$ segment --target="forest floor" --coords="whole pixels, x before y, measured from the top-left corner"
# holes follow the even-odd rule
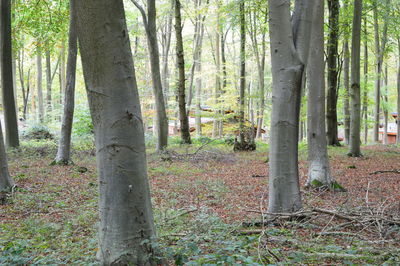
[[[364,156],[360,158],[346,157],[347,147],[329,148],[332,176],[348,191],[340,192],[302,189],[303,209],[297,216],[275,218],[274,223],[264,224],[268,193],[268,182],[267,145],[259,146],[258,151],[245,153],[232,153],[232,147],[220,142],[206,145],[199,143],[190,147],[175,145],[167,154],[157,155],[152,150],[148,150],[148,167],[156,223],[160,247],[172,265],[261,265],[276,264],[281,265],[304,264],[310,265],[377,264],[396,265],[400,264],[400,178],[400,149],[395,146],[374,145],[362,147]],[[95,160],[92,149],[76,151],[73,158],[77,165],[67,167],[50,165],[56,151],[56,144],[52,142],[30,142],[24,143],[21,150],[11,152],[9,160],[11,173],[17,185],[7,205],[0,206],[0,265],[50,264],[81,265],[96,265],[97,181]],[[300,144],[300,181],[303,189],[307,173],[306,146]]]

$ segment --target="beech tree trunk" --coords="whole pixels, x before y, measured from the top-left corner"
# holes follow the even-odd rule
[[[158,265],[153,256],[155,252],[151,243],[155,237],[155,233],[147,172],[143,124],[131,49],[122,0],[88,0],[76,2],[77,10],[77,25],[84,75],[95,134],[98,173],[99,173],[100,214],[98,259],[102,265]]]
[[[285,0],[269,0],[269,31],[271,43],[272,76],[273,80],[270,146],[269,163],[270,167],[269,176],[269,200],[268,211],[272,213],[287,212],[294,212],[302,207],[299,184],[298,163],[298,148],[299,120],[301,93],[305,67],[308,56],[312,18],[315,1],[301,0],[295,0],[295,11],[291,21],[290,2]]]
[[[386,47],[387,39],[388,26],[386,17],[384,23],[383,27],[382,36],[381,38],[380,34],[378,16],[378,1],[375,0],[374,5],[373,11],[374,21],[374,33],[375,43],[376,65],[375,92],[375,99],[374,122],[374,133],[373,135],[375,143],[379,141],[380,114],[381,110],[380,106],[381,96],[381,77],[382,73],[383,59]],[[386,0],[386,5],[388,5],[390,1]]]
[[[65,68],[66,70],[65,61],[65,43],[63,40],[60,54],[60,64],[59,68],[60,84],[60,104],[64,103],[63,102],[63,98],[62,95],[65,95],[64,90],[66,87],[66,73]]]
[[[324,1],[317,1],[314,13],[314,17],[312,29],[310,48],[307,70],[308,104],[307,108],[308,116],[307,120],[308,138],[308,161],[309,165],[307,185],[315,187],[325,186],[331,189],[332,185],[332,181],[327,150],[327,146],[325,122],[325,73],[324,50]]]
[[[9,174],[8,168],[7,157],[3,140],[3,133],[1,123],[0,121],[0,192],[9,192],[12,188],[14,186],[14,182]]]
[[[344,103],[344,117],[345,115],[344,124],[345,142],[348,146],[349,142],[350,130],[350,104],[349,100],[350,82],[350,55],[348,43],[348,40],[346,39],[343,46],[344,54],[343,72],[344,76],[344,86],[345,90]]]
[[[10,0],[1,0],[1,8],[0,43],[1,47],[0,51],[1,71],[1,79],[2,97],[4,113],[5,131],[6,136],[5,140],[6,146],[15,148],[19,146],[19,139],[17,117],[15,101],[13,77],[12,56],[11,24],[11,4]]]
[[[397,125],[397,129],[396,144],[400,144],[400,37],[397,37],[398,55],[398,60],[397,65],[398,63],[397,70],[397,117],[396,121]]]
[[[73,162],[72,161],[70,156],[71,146],[71,139],[74,110],[75,103],[74,99],[75,91],[76,69],[77,57],[77,41],[76,18],[76,13],[75,0],[70,0],[70,10],[69,33],[68,49],[67,74],[67,81],[65,90],[64,101],[64,108],[63,112],[60,139],[57,154],[55,160],[55,164],[67,165]]]
[[[365,34],[364,43],[364,92],[363,99],[364,127],[364,143],[367,144],[368,142],[368,91],[368,49],[367,28],[367,22],[365,18],[364,23]]]
[[[245,8],[245,4],[244,0],[241,0],[239,5],[240,9],[240,87],[239,104],[240,108],[239,115],[239,128],[240,144],[243,145],[245,144],[245,133],[244,124],[245,116],[244,112],[245,106],[245,98],[246,76],[246,56],[245,52],[246,52],[245,48],[246,44],[246,31]]]
[[[338,87],[338,51],[339,29],[339,13],[340,7],[339,0],[328,0],[329,16],[329,34],[327,48],[327,54],[328,76],[327,111],[326,115],[327,123],[327,133],[328,145],[340,146],[338,139],[338,132],[337,109]]]
[[[383,142],[384,144],[388,144],[388,134],[387,136],[388,128],[388,106],[387,108],[388,100],[388,73],[387,64],[385,64],[384,88],[385,90],[383,97],[383,98],[385,105],[383,109],[384,119],[384,127],[383,138]]]
[[[136,1],[132,1],[138,8],[142,14],[143,22],[145,27],[150,57],[150,63],[153,87],[153,93],[155,98],[156,120],[156,127],[157,143],[156,147],[157,151],[162,151],[167,147],[168,143],[168,121],[165,107],[164,96],[161,77],[159,56],[159,52],[157,36],[156,17],[156,9],[155,0],[147,0],[147,16],[144,10]]]
[[[352,33],[351,74],[350,104],[351,108],[350,131],[350,143],[349,156],[356,157],[361,157],[360,140],[360,124],[361,120],[360,113],[361,106],[360,89],[360,53],[361,31],[362,0],[355,0],[354,4],[354,8],[353,23]]]
[[[187,114],[186,110],[185,87],[185,66],[183,45],[182,34],[181,4],[179,0],[175,0],[175,24],[176,42],[176,46],[177,62],[179,74],[178,83],[178,100],[179,108],[180,130],[181,136],[183,143],[187,144],[191,144],[191,139],[189,129],[189,123]]]
[[[50,52],[48,49],[46,52],[46,86],[47,90],[46,101],[46,106],[47,106],[46,110],[48,113],[51,112],[52,108],[52,80],[51,61],[51,57]]]
[[[38,112],[40,124],[41,123],[43,123],[44,119],[44,108],[43,97],[42,78],[42,61],[41,50],[39,46],[37,49],[37,83],[38,103],[38,108],[39,114]]]

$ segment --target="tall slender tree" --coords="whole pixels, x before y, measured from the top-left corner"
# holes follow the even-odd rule
[[[188,116],[186,111],[185,82],[185,66],[183,45],[182,34],[181,4],[179,0],[175,0],[175,23],[176,45],[176,49],[178,72],[178,98],[179,112],[180,128],[181,136],[183,143],[187,144],[191,144],[191,139],[189,129],[189,125]]]
[[[351,72],[351,85],[350,94],[351,100],[350,104],[351,108],[350,127],[350,147],[348,155],[350,156],[357,157],[361,156],[360,139],[361,112],[360,81],[360,56],[361,34],[361,27],[362,5],[362,0],[355,0],[354,5],[353,25],[352,32]]]
[[[282,0],[269,0],[269,24],[270,32],[273,86],[272,97],[272,111],[271,122],[269,163],[270,167],[269,182],[269,202],[268,211],[274,213],[296,211],[302,207],[299,184],[298,163],[298,144],[301,91],[304,80],[304,72],[308,57],[313,12],[316,2],[307,0],[296,0],[293,17],[291,20],[290,1]]]
[[[14,85],[13,81],[12,52],[11,29],[11,0],[1,0],[1,12],[0,35],[0,39],[1,47],[0,51],[1,71],[1,80],[2,96],[4,111],[5,126],[6,138],[5,142],[8,147],[19,147],[19,139],[17,117],[15,102],[15,98],[13,85]]]
[[[66,88],[62,91],[64,91],[64,107],[62,119],[61,131],[59,144],[57,154],[54,162],[57,164],[66,165],[72,163],[71,156],[71,137],[75,103],[75,86],[76,74],[77,52],[78,49],[77,44],[76,14],[75,0],[70,0],[70,22],[69,31],[68,50],[66,82]]]
[[[331,176],[327,148],[325,121],[325,78],[324,45],[324,1],[317,1],[315,8],[312,26],[312,30],[309,56],[307,68],[308,103],[307,110],[308,114],[307,117],[308,157],[309,165],[307,185],[317,187],[325,186],[328,188],[332,188],[333,181]]]
[[[85,1],[76,1],[78,37],[82,59],[82,63],[84,75],[95,134],[97,165],[99,175],[100,215],[98,257],[101,265],[159,265],[155,260],[152,242],[155,237],[155,233],[147,172],[143,124],[131,49],[122,0],[87,0]]]
[[[327,73],[328,84],[327,103],[327,110],[326,114],[327,118],[327,133],[328,145],[332,145],[336,146],[340,145],[338,138],[338,129],[337,110],[338,88],[338,53],[339,31],[339,20],[340,4],[339,0],[328,0],[329,18],[329,34],[327,46],[327,64],[328,68]]]
[[[155,0],[147,0],[147,14],[141,5],[135,0],[131,0],[139,10],[141,12],[146,33],[150,57],[150,64],[152,77],[153,87],[153,92],[155,99],[155,105],[157,114],[156,117],[156,124],[157,142],[156,149],[160,151],[166,148],[168,144],[168,120],[165,105],[162,83],[160,68],[159,52],[157,36],[156,15],[156,7]]]

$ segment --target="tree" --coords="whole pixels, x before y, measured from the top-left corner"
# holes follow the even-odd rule
[[[361,105],[360,88],[360,55],[361,33],[361,22],[362,4],[362,0],[355,0],[354,5],[353,25],[352,32],[351,67],[351,74],[350,103],[351,108],[350,125],[350,147],[348,155],[353,157],[357,157],[361,156],[360,141],[360,123],[361,119],[360,114]]]
[[[72,127],[74,112],[75,101],[74,97],[75,93],[76,66],[77,56],[77,43],[76,20],[76,15],[75,0],[70,0],[70,15],[69,38],[68,47],[67,70],[67,80],[66,84],[64,99],[64,106],[61,129],[60,139],[57,154],[54,162],[57,164],[67,165],[73,162],[70,157],[71,145],[71,141]]]
[[[141,5],[135,0],[131,0],[141,13],[143,20],[143,22],[147,37],[150,60],[151,72],[152,76],[153,88],[153,94],[154,92],[156,110],[157,114],[156,119],[157,123],[156,127],[157,137],[158,140],[156,150],[160,151],[166,148],[168,144],[168,120],[166,112],[161,76],[160,70],[159,53],[158,43],[157,38],[156,15],[156,9],[155,0],[147,0],[147,14]]]
[[[191,144],[191,139],[189,129],[189,123],[187,114],[186,110],[185,87],[185,66],[183,45],[182,34],[181,4],[179,0],[175,0],[175,22],[176,44],[176,48],[178,71],[178,98],[179,112],[180,128],[181,136],[183,143],[187,144]]]
[[[12,50],[11,33],[11,4],[10,0],[1,0],[1,23],[0,27],[1,57],[1,78],[2,96],[3,102],[5,123],[6,141],[6,146],[15,148],[19,146],[19,139],[17,117],[13,84]]]
[[[328,156],[325,123],[325,78],[324,45],[324,1],[317,1],[314,14],[310,46],[310,50],[307,68],[308,106],[307,108],[308,116],[307,120],[308,138],[308,156],[309,168],[308,173],[307,186],[316,187],[324,186],[328,188],[332,188],[333,181],[331,176]]]
[[[383,28],[382,37],[380,37],[379,25],[378,18],[378,1],[375,0],[374,3],[373,13],[374,19],[374,34],[375,42],[376,64],[376,68],[375,91],[375,99],[374,122],[374,141],[378,143],[379,137],[380,115],[381,86],[381,80],[383,61],[385,51],[387,42],[387,37],[388,27],[387,16],[385,16],[385,20]],[[390,0],[386,0],[386,10],[390,2]],[[382,40],[382,43],[379,41]]]
[[[339,13],[340,7],[339,0],[328,0],[329,16],[329,35],[327,47],[328,83],[327,106],[327,131],[328,145],[339,146],[338,135],[337,107],[338,89],[338,67],[337,63],[338,59],[338,52],[339,30]]]
[[[0,192],[9,192],[12,188],[14,185],[14,183],[10,175],[9,175],[7,159],[5,148],[3,140],[3,133],[1,123],[0,121]]]
[[[88,0],[76,2],[77,10],[77,27],[84,75],[95,134],[97,165],[99,177],[100,211],[99,242],[98,257],[102,265],[156,265],[152,243],[155,233],[147,172],[143,125],[132,55],[122,0]]]
[[[287,212],[292,212],[301,208],[301,201],[298,170],[298,151],[299,117],[302,85],[304,81],[304,71],[308,56],[311,30],[311,22],[315,1],[301,0],[295,0],[295,10],[291,21],[290,2],[285,0],[269,0],[269,17],[270,41],[273,84],[272,99],[272,107],[269,162],[270,167],[269,178],[269,202],[268,211],[272,213]]]
[[[37,90],[39,113],[38,112],[40,124],[41,123],[43,123],[44,119],[44,108],[43,97],[42,78],[42,60],[41,49],[39,45],[37,48],[36,62],[37,66]]]

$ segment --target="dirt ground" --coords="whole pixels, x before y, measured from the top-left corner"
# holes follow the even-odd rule
[[[191,238],[197,231],[190,231],[181,224],[198,222],[201,212],[220,219],[222,223],[234,227],[228,232],[235,237],[245,235],[254,236],[253,242],[243,251],[225,251],[235,257],[231,264],[225,261],[222,265],[265,265],[271,263],[294,264],[363,264],[400,263],[398,255],[400,246],[400,224],[390,222],[400,218],[400,149],[394,146],[363,146],[363,158],[348,158],[345,147],[330,148],[331,169],[332,175],[347,191],[343,192],[321,191],[302,189],[304,212],[287,220],[278,218],[273,224],[260,224],[268,202],[268,175],[267,152],[233,153],[229,147],[210,147],[187,149],[178,147],[166,155],[160,156],[150,152],[148,156],[148,168],[156,219],[156,223],[176,219],[169,225],[159,225],[161,237],[167,236],[162,244],[179,247],[182,240],[196,242]],[[55,151],[47,146],[31,148],[11,154],[10,169],[18,187],[13,192],[9,205],[0,206],[0,253],[3,257],[0,264],[21,260],[22,264],[95,264],[97,208],[97,183],[94,157],[88,152],[75,153],[74,160],[78,165],[65,167],[59,166],[48,166]],[[220,244],[208,244],[199,240],[198,244],[203,251],[187,257],[185,261],[195,261],[190,265],[215,264],[216,258],[209,255],[226,249]],[[306,153],[300,149],[300,182],[303,189],[307,174]],[[252,262],[236,256],[241,252],[255,258]],[[315,209],[331,211],[335,214],[315,212]]]

